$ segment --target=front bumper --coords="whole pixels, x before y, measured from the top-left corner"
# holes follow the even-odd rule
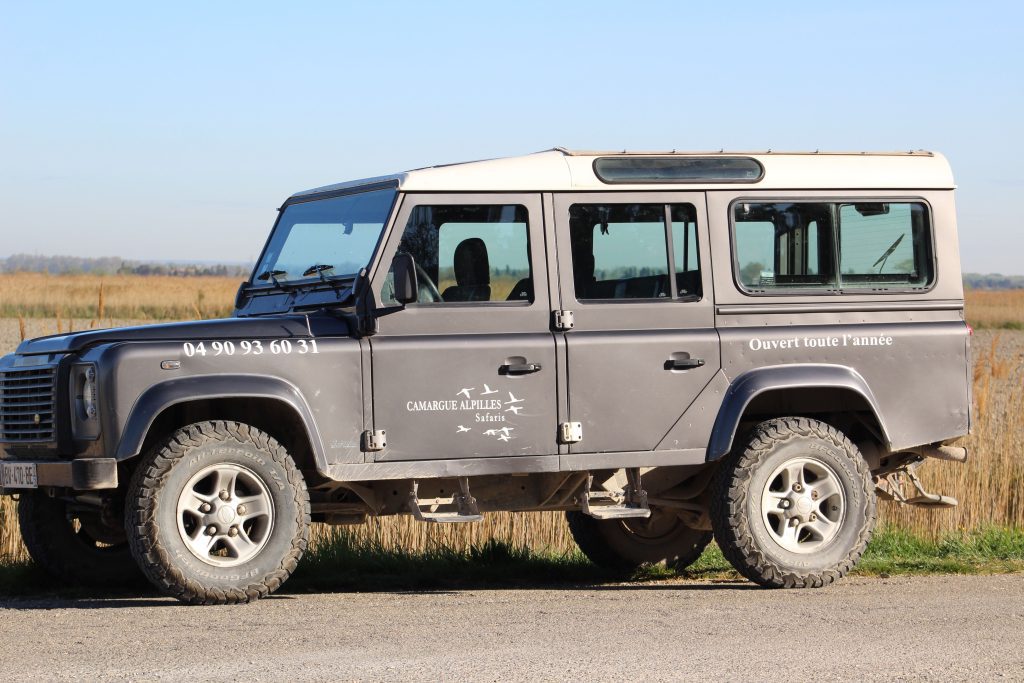
[[[37,461],[25,460],[6,460],[2,462],[12,463],[33,464],[36,470],[37,488],[54,487],[70,488],[81,491],[116,489],[118,485],[117,460],[113,458],[80,458],[75,460],[63,461],[41,460]],[[8,495],[31,489],[23,488],[0,488],[0,495]]]

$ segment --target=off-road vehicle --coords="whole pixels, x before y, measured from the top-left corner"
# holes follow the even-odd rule
[[[0,435],[3,493],[19,496],[22,537],[36,563],[67,580],[116,582],[141,572],[166,593],[194,603],[244,602],[266,595],[286,581],[303,554],[311,521],[358,525],[369,516],[408,514],[424,522],[473,522],[490,510],[563,510],[580,548],[596,563],[621,569],[658,561],[682,568],[714,538],[740,573],[767,587],[827,585],[853,568],[871,536],[878,496],[917,505],[951,505],[955,500],[923,491],[914,470],[929,458],[963,461],[967,452],[952,443],[969,431],[969,328],[965,325],[951,172],[944,158],[934,153],[580,153],[558,149],[521,157],[435,167],[299,192],[286,200],[250,279],[240,287],[231,319],[80,332],[26,341],[0,361]]]

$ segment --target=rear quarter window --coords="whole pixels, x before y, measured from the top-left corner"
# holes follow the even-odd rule
[[[732,217],[735,278],[741,288],[751,294],[797,293],[807,291],[855,292],[867,289],[880,292],[928,289],[934,280],[930,223],[927,206],[921,202],[830,201],[826,202],[739,202],[733,204]]]

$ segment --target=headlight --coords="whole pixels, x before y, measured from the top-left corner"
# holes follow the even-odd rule
[[[90,366],[86,369],[82,393],[82,397],[85,415],[87,419],[95,419],[98,414],[97,403],[96,372],[94,367]]]
[[[72,396],[72,421],[73,435],[75,439],[96,440],[100,433],[98,375],[96,367],[92,364],[73,365],[70,385]]]

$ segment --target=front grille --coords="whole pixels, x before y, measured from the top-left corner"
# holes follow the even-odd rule
[[[55,441],[55,404],[56,366],[0,370],[0,442],[12,443],[45,442]]]

